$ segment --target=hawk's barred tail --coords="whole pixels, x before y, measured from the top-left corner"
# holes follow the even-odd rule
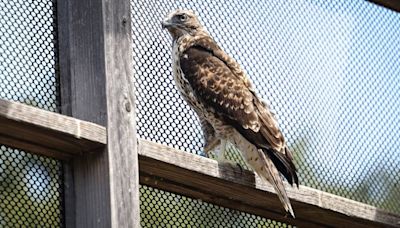
[[[263,167],[256,169],[255,170],[258,175],[263,179],[269,182],[274,188],[278,196],[278,197],[283,205],[285,210],[294,218],[295,218],[295,216],[289,199],[286,192],[285,188],[283,184],[283,181],[279,173],[279,172],[273,163],[271,159],[266,156],[265,157],[265,153],[260,151],[261,156],[262,158],[265,162]]]

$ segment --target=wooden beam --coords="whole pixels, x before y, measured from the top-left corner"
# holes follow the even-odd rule
[[[0,143],[20,149],[26,150],[30,152],[60,159],[66,159],[86,153],[89,153],[99,148],[104,147],[107,139],[105,127],[95,124],[40,109],[23,104],[0,99]]]
[[[375,207],[331,194],[303,186],[299,188],[286,187],[296,215],[296,219],[285,218],[281,204],[272,187],[262,181],[251,172],[242,170],[238,167],[219,165],[216,161],[145,140],[139,140],[139,149],[140,183],[195,198],[218,205],[262,216],[302,227],[341,227],[347,225],[354,227],[395,227],[400,225],[400,216],[379,209]]]
[[[62,113],[77,118],[93,122],[107,127],[107,147],[94,154],[85,155],[65,164],[65,188],[65,201],[74,203],[65,204],[65,227],[139,227],[139,180],[135,119],[132,47],[130,9],[130,0],[124,0],[57,0],[60,86],[61,96],[61,107]]]
[[[135,91],[133,71],[133,55],[131,23],[131,0],[103,0],[104,24],[105,59],[105,65],[107,109],[108,149],[111,195],[111,225],[116,228],[123,227],[140,227],[139,172],[137,142],[135,96]]]
[[[400,0],[367,0],[369,1],[376,4],[390,9],[395,11],[400,12]]]

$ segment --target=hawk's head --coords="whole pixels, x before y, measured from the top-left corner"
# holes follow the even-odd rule
[[[168,15],[162,22],[162,27],[168,29],[168,30],[173,38],[173,39],[177,39],[181,36],[188,33],[193,34],[202,29],[202,26],[194,12],[191,10],[186,10],[178,9],[168,14]]]

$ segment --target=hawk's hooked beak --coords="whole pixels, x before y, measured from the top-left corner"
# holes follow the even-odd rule
[[[174,24],[172,23],[168,20],[165,20],[163,21],[162,21],[161,25],[162,23],[162,28],[165,29],[166,29],[172,26]]]

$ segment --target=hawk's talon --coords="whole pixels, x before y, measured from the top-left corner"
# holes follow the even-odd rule
[[[202,156],[206,158],[210,158],[209,153],[205,151],[202,151],[200,154],[200,156]]]

